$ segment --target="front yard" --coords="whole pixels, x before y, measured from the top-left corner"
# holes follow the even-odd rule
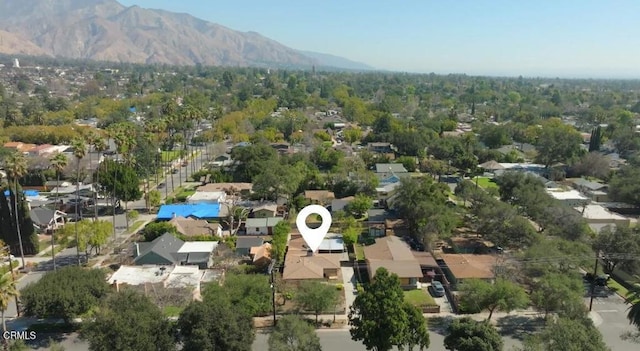
[[[354,248],[356,257],[356,260],[361,261],[359,260],[364,260],[365,258],[364,252],[363,245],[359,244],[355,243],[357,244],[354,244]]]
[[[420,289],[416,289],[404,292],[405,300],[411,304],[417,307],[428,306],[433,306],[437,304],[431,295],[426,290]]]
[[[498,185],[494,182],[492,178],[484,177],[477,177],[473,179],[473,182],[477,182],[478,186],[483,188],[485,189],[492,188],[499,189]]]

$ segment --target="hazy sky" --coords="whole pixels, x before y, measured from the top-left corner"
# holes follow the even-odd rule
[[[409,72],[461,73],[484,75],[640,78],[640,1],[636,0],[399,0],[324,0],[318,1],[296,0],[119,0],[122,4],[184,12],[241,31],[254,31],[293,48],[333,54],[366,63],[377,68]]]

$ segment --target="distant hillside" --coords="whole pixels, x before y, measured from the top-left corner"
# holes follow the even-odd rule
[[[220,25],[202,20],[187,14],[175,13],[162,10],[144,9],[137,6],[126,7],[113,0],[0,0],[0,53],[34,55],[44,55],[104,61],[182,65],[200,64],[226,66],[298,67],[325,66],[353,69],[361,65],[342,58],[320,54],[306,55],[254,32],[239,32]]]
[[[341,57],[328,54],[320,53],[309,51],[298,50],[298,52],[306,56],[317,60],[320,66],[331,67],[337,67],[346,69],[351,70],[358,70],[362,71],[371,70],[375,70],[375,68],[363,63],[351,60]]]

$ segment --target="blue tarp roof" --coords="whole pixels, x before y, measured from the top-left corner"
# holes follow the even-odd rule
[[[24,190],[23,192],[25,196],[30,197],[32,197],[39,196],[39,192],[36,190]],[[5,196],[10,196],[10,191],[8,190],[7,189],[4,193]]]
[[[198,218],[218,218],[220,211],[220,204],[212,203],[204,203],[200,204],[174,204],[161,206],[158,212],[157,219],[171,219],[175,216],[180,217],[188,217],[192,216]]]

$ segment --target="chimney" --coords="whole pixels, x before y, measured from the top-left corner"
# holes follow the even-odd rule
[[[115,287],[116,292],[119,292],[119,284],[117,280],[114,280],[112,285]]]

